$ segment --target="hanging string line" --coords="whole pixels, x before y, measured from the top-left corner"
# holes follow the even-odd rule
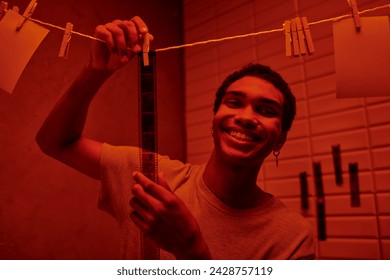
[[[64,31],[65,31],[65,28],[50,23],[44,22],[40,20],[32,18],[30,18],[28,19],[34,22],[35,22],[44,26],[50,27]],[[95,37],[85,34],[78,32],[72,30],[71,33],[83,37],[93,40],[99,41],[105,43],[105,41]]]
[[[154,51],[159,52],[183,48],[190,47],[212,43],[219,42],[236,39],[249,37],[278,32],[284,31],[284,28],[276,29],[256,32],[226,37],[201,41],[180,45],[162,48],[157,49]],[[308,23],[308,25],[315,25],[327,22],[337,21],[343,19],[348,18],[352,16],[352,14],[343,15],[326,19],[316,21]],[[32,21],[40,24],[46,26],[65,31],[65,28],[49,23],[38,20],[33,18],[28,19]],[[375,11],[386,8],[390,8],[390,4],[387,5],[379,6],[361,11],[358,12],[360,15]],[[105,41],[95,37],[78,32],[72,30],[72,34],[78,35],[92,40],[99,41],[105,43]]]
[[[189,47],[206,44],[211,43],[218,42],[235,39],[261,35],[263,34],[267,34],[271,33],[284,31],[284,28],[278,28],[280,29],[275,29],[266,31],[262,31],[251,33],[246,34],[227,37],[216,39],[211,39],[209,40],[186,44],[175,46],[157,49],[155,50],[156,52],[182,48]],[[308,25],[314,25],[323,23],[327,22],[336,21],[346,18],[350,17],[353,15],[351,14],[347,14],[345,15],[339,16],[308,23]],[[386,5],[376,7],[359,12],[359,14],[363,14],[381,9],[388,8],[390,8],[390,4]]]

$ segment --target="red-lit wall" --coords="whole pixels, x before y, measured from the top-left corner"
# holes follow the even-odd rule
[[[258,62],[269,65],[281,73],[290,84],[297,98],[298,114],[286,144],[281,151],[278,169],[273,158],[266,161],[259,177],[259,184],[266,190],[280,197],[290,208],[303,214],[317,227],[314,181],[312,163],[321,161],[325,196],[326,228],[327,240],[317,242],[318,248],[317,257],[325,259],[390,259],[390,97],[368,98],[336,99],[336,90],[332,22],[311,26],[316,52],[311,57],[293,58],[285,56],[284,33],[280,32],[192,47],[185,49],[187,150],[188,161],[195,163],[206,162],[213,146],[210,131],[215,91],[226,75],[249,62]],[[197,1],[183,0],[185,41],[189,43],[223,37],[282,28],[283,21],[305,15],[310,22],[351,13],[347,1],[333,0],[290,0],[260,1],[256,0],[214,1],[203,0]],[[359,164],[359,180],[361,195],[361,207],[352,207],[350,203],[348,165],[351,161]],[[344,184],[336,187],[334,176],[331,147],[338,144],[341,149]],[[307,211],[301,211],[299,175],[302,171],[308,173],[310,206]],[[389,4],[389,0],[357,0],[360,10]],[[389,8],[363,16],[389,15]],[[368,52],[360,54],[365,58],[373,54]]]
[[[97,209],[97,202],[100,183],[85,176],[42,154],[35,142],[35,135],[47,114],[61,95],[75,78],[89,57],[90,40],[73,35],[68,60],[57,58],[63,32],[50,28],[50,32],[36,52],[27,66],[12,95],[0,90],[0,145],[2,149],[0,153],[0,259],[114,259],[118,257],[119,248],[117,223],[107,214]],[[61,1],[39,0],[33,17],[40,20],[65,27],[67,21],[73,22],[75,30],[92,36],[95,26],[118,18],[128,19],[138,14],[146,21],[155,38],[151,49],[181,44],[181,0],[163,1],[89,0],[77,1],[67,0]],[[118,145],[137,144],[137,63],[134,61],[112,77],[104,86],[92,103],[86,129],[88,135],[101,141]],[[185,159],[185,143],[184,138],[182,57],[180,51],[162,53],[157,58],[157,85],[159,97],[159,127],[160,137],[159,147],[161,152],[177,159]],[[8,0],[10,6],[17,5],[23,13],[29,2]],[[176,145],[171,145],[173,137]]]

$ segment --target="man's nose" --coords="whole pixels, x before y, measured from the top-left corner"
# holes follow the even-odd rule
[[[236,123],[245,128],[247,128],[251,129],[256,128],[259,124],[259,123],[258,119],[257,119],[254,111],[250,108],[246,108],[234,116],[236,117],[233,118],[235,119]]]

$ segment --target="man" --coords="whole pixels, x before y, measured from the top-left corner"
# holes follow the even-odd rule
[[[288,211],[279,200],[256,185],[256,180],[264,159],[272,152],[277,156],[285,141],[295,114],[295,99],[288,86],[280,76],[269,68],[261,65],[250,65],[231,75],[225,80],[218,91],[214,107],[215,114],[212,125],[212,131],[215,147],[206,165],[196,166],[175,161],[159,155],[159,184],[153,183],[138,171],[139,148],[133,147],[116,147],[89,139],[82,135],[89,105],[98,90],[111,74],[123,66],[141,50],[143,35],[148,32],[147,26],[138,16],[128,21],[117,20],[95,29],[95,36],[105,41],[106,45],[99,42],[93,42],[90,62],[51,112],[37,135],[37,142],[45,153],[92,177],[103,181],[99,206],[114,216],[119,222],[122,234],[121,253],[122,258],[139,259],[139,231],[161,248],[161,259],[309,259],[314,257],[314,242],[310,225],[303,217]]]

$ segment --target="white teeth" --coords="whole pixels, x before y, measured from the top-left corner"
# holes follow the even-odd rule
[[[230,134],[233,137],[239,140],[246,141],[251,141],[253,140],[253,136],[248,135],[240,132],[234,131],[230,131],[229,135]]]

